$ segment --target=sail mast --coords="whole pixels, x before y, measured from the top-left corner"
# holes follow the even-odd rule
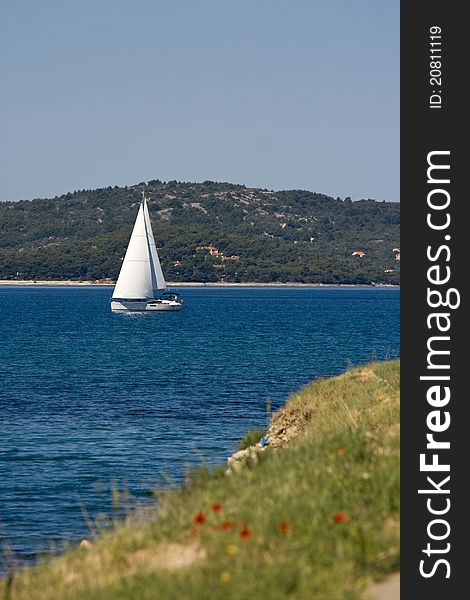
[[[165,290],[167,287],[159,259],[149,215],[146,199],[143,192],[143,207],[147,238],[149,250],[150,262],[152,273],[152,281],[155,296],[160,291]]]
[[[155,296],[155,291],[158,287],[156,279],[155,269],[154,265],[153,256],[151,245],[151,241],[149,233],[149,229],[151,230],[150,224],[148,220],[148,212],[146,204],[145,192],[143,187],[142,194],[142,205],[141,203],[143,213],[145,233],[147,245],[149,260],[150,273],[151,277],[152,285],[153,296]]]

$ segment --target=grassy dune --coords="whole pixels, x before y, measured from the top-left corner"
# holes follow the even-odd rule
[[[200,469],[185,488],[159,494],[159,511],[145,520],[135,515],[128,521],[103,534],[87,548],[80,548],[33,569],[17,573],[0,584],[0,598],[36,600],[103,600],[192,599],[297,599],[341,600],[361,598],[371,582],[399,569],[399,363],[395,361],[368,365],[350,371],[338,377],[321,380],[307,386],[290,398],[285,407],[274,416],[269,430],[271,446],[257,452],[239,470],[226,474],[222,468],[210,473]]]

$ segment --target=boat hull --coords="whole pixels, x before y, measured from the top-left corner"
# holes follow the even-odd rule
[[[174,300],[161,300],[139,301],[133,301],[131,302],[123,300],[111,300],[111,310],[114,311],[134,312],[153,311],[153,312],[160,311],[177,311],[182,309],[182,302]]]

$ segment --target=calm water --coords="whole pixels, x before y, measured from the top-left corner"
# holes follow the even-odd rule
[[[138,498],[148,497],[150,489],[170,478],[179,482],[190,464],[223,462],[247,429],[266,425],[265,408],[268,397],[275,409],[297,388],[321,375],[339,373],[352,364],[399,356],[399,290],[366,288],[183,288],[185,306],[180,313],[128,315],[111,314],[108,303],[110,288],[56,288],[0,287],[0,545],[8,544],[20,560],[27,560],[65,538],[73,540],[88,535],[81,508],[92,516],[111,508],[111,481],[126,482],[127,489]]]

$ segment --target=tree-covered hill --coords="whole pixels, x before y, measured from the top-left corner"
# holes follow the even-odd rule
[[[396,250],[399,246],[399,204],[363,200],[354,202],[301,190],[271,191],[231,184],[207,181],[200,183],[163,182],[156,180],[148,182],[146,189],[154,232],[165,275],[169,281],[228,282],[399,283],[399,263]],[[78,279],[91,280],[117,277],[141,198],[142,184],[132,186],[78,191],[50,199],[0,203],[0,279]],[[364,256],[352,254],[364,251]]]

